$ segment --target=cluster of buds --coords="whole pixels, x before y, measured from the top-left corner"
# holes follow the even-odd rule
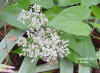
[[[69,40],[61,40],[59,35],[58,34],[56,30],[46,26],[46,25],[48,21],[44,14],[40,13],[41,6],[40,6],[36,4],[32,6],[28,12],[24,11],[25,13],[26,14],[22,14],[23,12],[23,11],[22,9],[22,13],[20,13],[20,15],[18,19],[19,21],[23,23],[23,21],[25,22],[24,20],[28,18],[29,19],[31,19],[31,24],[29,24],[29,29],[28,27],[27,33],[26,31],[28,37],[27,38],[25,37],[20,37],[18,41],[17,42],[18,45],[23,47],[22,49],[22,53],[20,53],[20,55],[27,56],[31,58],[32,58],[32,62],[37,61],[39,59],[43,59],[41,60],[45,61],[50,64],[58,62],[59,57],[60,58],[63,58],[69,54],[70,54],[68,46]],[[26,17],[28,16],[28,13],[30,18]],[[24,18],[22,17],[25,16]]]

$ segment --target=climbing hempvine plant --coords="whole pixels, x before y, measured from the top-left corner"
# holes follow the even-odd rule
[[[62,0],[64,1],[60,0],[18,0],[16,3],[10,4],[1,11],[0,12],[0,20],[9,24],[13,27],[13,28],[21,30],[18,32],[22,31],[26,32],[27,36],[27,39],[26,37],[18,36],[22,39],[18,39],[21,40],[17,42],[17,43],[20,47],[21,45],[23,50],[19,54],[33,58],[32,62],[36,61],[37,59],[41,58],[48,63],[53,62],[59,62],[58,57],[62,58],[66,58],[70,60],[71,62],[75,62],[81,64],[88,65],[92,67],[98,67],[98,65],[96,57],[95,49],[91,41],[91,39],[90,35],[93,30],[93,28],[89,25],[94,25],[93,26],[96,24],[97,29],[99,25],[99,22],[97,27],[97,25],[95,21],[96,20],[100,17],[97,17],[98,11],[100,10],[99,7],[95,7],[100,3],[100,0]],[[94,15],[93,17],[91,14],[92,12]],[[89,20],[93,19],[95,20],[91,21]],[[52,54],[49,53],[52,52]],[[40,9],[41,7],[41,11]]]

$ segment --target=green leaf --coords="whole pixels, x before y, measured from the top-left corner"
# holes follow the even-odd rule
[[[80,0],[58,0],[58,5],[61,6],[65,6],[77,4],[81,2]]]
[[[42,72],[42,73],[45,73],[46,71],[52,72],[52,70],[54,70],[59,68],[59,64],[57,63],[58,64],[48,65],[48,64],[41,64],[41,65],[37,65],[37,66],[36,65],[33,73],[39,73]],[[29,62],[28,61],[26,63],[28,63],[28,66],[29,66]],[[26,66],[26,64],[23,64],[24,66]],[[15,73],[18,73],[18,72],[15,72]],[[29,60],[29,59],[28,59]],[[25,62],[24,62],[25,63]],[[31,66],[31,65],[30,65]],[[34,68],[34,67],[33,68]],[[31,68],[32,69],[32,68]],[[29,72],[30,72],[30,71]]]
[[[44,64],[37,66],[34,73],[44,72],[47,71],[57,69],[59,68],[59,64],[58,63],[53,65]]]
[[[6,44],[4,43],[7,43],[7,48],[9,53],[10,51],[16,43],[16,41],[18,38],[18,37],[23,35],[24,31],[23,31],[16,29],[17,30],[12,29],[7,35],[6,40],[5,42],[5,37],[0,43],[0,63],[2,63],[2,62],[5,58],[7,56],[7,52],[5,51],[8,51],[4,48],[6,48]]]
[[[91,9],[90,11],[89,7],[82,5],[80,6],[75,6],[64,9],[59,15],[59,16],[63,16],[68,17],[66,18],[70,20],[77,21],[87,19],[88,19],[91,13]]]
[[[96,28],[100,28],[100,24],[94,23],[90,23]]]
[[[60,59],[60,73],[73,73],[73,64],[66,59]]]
[[[65,18],[67,17],[63,17],[61,16],[59,17],[58,17],[49,23],[49,26],[53,27],[60,30],[64,31],[71,34],[80,35],[88,36],[91,32],[91,29],[88,24],[84,24],[83,22],[79,21],[71,21],[67,19]]]
[[[26,10],[28,10],[31,3],[30,4],[30,0],[20,0],[18,1],[18,5],[21,9],[22,8]]]
[[[99,3],[100,3],[100,0],[81,0],[81,3],[84,5],[89,5],[87,6],[96,5]]]
[[[50,26],[56,29],[58,29],[66,32],[71,34],[80,35],[88,36],[92,29],[91,28],[89,25],[84,23],[83,20],[88,19],[89,15],[90,17],[90,12],[91,12],[89,8],[84,6],[78,6],[74,7],[68,8],[64,10],[59,14],[58,13],[58,17],[57,15],[53,20],[49,22],[48,26]]]
[[[81,56],[76,52],[72,49],[70,47],[69,51],[70,49],[70,53],[67,57],[71,62],[75,62],[79,63],[81,62],[77,60],[77,58],[81,58]]]
[[[90,37],[88,36],[78,36],[66,33],[61,33],[58,35],[60,35],[62,39],[67,40],[68,38],[70,42],[69,45],[70,48],[74,50],[72,51],[75,51],[76,55],[71,53],[73,56],[72,55],[72,59],[74,55],[75,59],[76,57],[75,62],[82,64],[87,65],[94,67],[97,67],[98,69],[98,65],[96,55],[95,49],[92,42]],[[72,60],[74,60],[73,58]]]
[[[9,52],[13,53],[18,54],[22,53],[22,47],[20,47],[15,49]]]
[[[99,18],[100,20],[100,8],[97,6],[92,6],[91,9],[92,7],[92,12],[98,20]]]
[[[32,2],[39,4],[43,7],[47,9],[50,8],[51,8],[55,5],[54,4],[53,0],[32,0]]]
[[[14,27],[25,30],[26,28],[27,30],[28,22],[25,24],[23,24],[18,21],[17,21],[19,13],[21,12],[21,7],[20,9],[18,3],[15,4],[9,5],[1,11],[0,12],[0,20],[1,20],[9,24]]]
[[[54,70],[59,68],[59,64],[50,65],[46,64],[43,64],[35,66],[35,68],[34,73],[45,72],[51,70],[49,71]],[[27,64],[22,64],[25,66]],[[29,67],[29,64],[27,60],[28,65]],[[17,71],[16,73],[18,73]],[[29,59],[28,58],[28,60],[29,60]],[[25,62],[24,61],[24,63],[25,63]],[[30,64],[30,66],[31,66],[31,65]]]
[[[85,73],[83,72],[87,73],[91,73],[91,71],[90,67],[79,65],[79,72],[77,73]]]
[[[59,6],[54,6],[54,7],[46,11],[45,14],[47,17],[49,21],[50,19],[50,21],[62,11],[62,8],[58,7]]]
[[[20,68],[18,73],[32,73],[36,70],[35,69],[37,62],[31,63],[31,59],[27,57],[26,56]]]
[[[97,60],[98,58],[100,62],[100,48],[99,51],[96,52]]]

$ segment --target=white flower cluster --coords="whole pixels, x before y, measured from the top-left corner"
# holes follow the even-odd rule
[[[27,38],[23,37],[20,37],[17,43],[18,45],[23,47],[22,49],[22,53],[19,55],[27,56],[31,58],[32,58],[32,62],[36,61],[36,60],[40,59],[40,58],[48,63],[52,64],[53,63],[58,62],[59,57],[60,58],[63,58],[69,54],[70,53],[69,50],[68,46],[69,40],[65,41],[60,39],[60,37],[57,33],[57,31],[46,26],[44,25],[46,25],[48,20],[46,20],[48,19],[44,17],[46,16],[41,13],[40,12],[41,7],[38,5],[36,4],[31,7],[34,9],[29,9],[34,12],[38,14],[35,14],[40,16],[39,20],[38,25],[38,27],[32,28],[30,28],[35,26],[38,24],[36,24],[37,23],[33,21],[36,21],[38,20],[38,16],[32,16],[33,19],[32,20],[33,22],[31,24],[35,24],[30,26],[27,32],[27,36],[28,36]],[[23,22],[25,18],[22,17],[22,13],[21,15],[20,18],[21,16],[20,21],[22,18]],[[27,11],[26,15],[28,13]],[[34,19],[35,18],[37,19]]]
[[[31,29],[29,28],[34,29],[38,29],[42,27],[40,26],[43,26],[48,23],[48,20],[42,12],[40,12],[41,10],[40,11],[41,7],[41,6],[36,4],[32,6],[31,7],[29,11],[25,11],[23,8],[21,12],[19,15],[17,20],[22,23],[25,24],[27,23],[25,22],[30,22],[29,25],[29,27],[27,28]]]

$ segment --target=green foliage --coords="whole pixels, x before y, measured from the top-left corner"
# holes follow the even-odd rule
[[[58,0],[59,7],[60,6],[65,6],[77,4],[81,2],[80,0]]]
[[[35,73],[43,72],[52,70],[57,69],[59,68],[59,64],[58,63],[53,65],[44,64],[38,65],[35,70]]]
[[[18,1],[18,5],[21,9],[22,8],[26,10],[28,10],[29,6],[30,6],[31,2],[30,0],[26,0],[22,1],[24,0],[20,0]]]
[[[47,8],[45,9],[51,8],[55,5],[54,4],[53,0],[32,0],[32,3],[36,3],[41,5],[42,7]]]
[[[85,5],[91,6],[92,5],[98,5],[96,4],[100,3],[100,0],[81,0],[81,3]]]
[[[82,61],[78,61],[77,58],[81,58],[81,56],[76,52],[72,49],[70,47],[70,54],[66,57],[72,62],[82,63],[80,62]]]
[[[87,73],[92,73],[90,71],[90,67],[79,65],[79,72],[77,73],[82,73],[86,72]]]
[[[26,57],[25,58],[20,68],[18,73],[30,73],[28,72],[33,73],[34,72],[36,64],[37,64],[37,62],[31,63],[31,59]]]
[[[60,73],[73,73],[73,64],[66,59],[60,59]]]
[[[100,50],[96,53],[97,59],[99,59],[100,62]]]
[[[97,6],[92,6],[92,12],[98,20],[99,18],[100,20],[100,8]]]
[[[87,24],[83,22],[84,19],[88,19],[88,18],[90,14],[90,9],[88,7],[82,6],[78,6],[74,7],[68,8],[64,10],[50,22],[48,25],[55,28],[66,32],[71,34],[80,35],[88,36],[89,35],[91,31],[91,27]]]
[[[79,62],[77,63],[86,64],[83,62],[87,62],[86,65],[89,65],[93,67],[98,67],[98,66],[96,58],[97,60],[96,55],[95,49],[91,41],[91,38],[88,36],[77,36],[73,35],[66,33],[68,34],[64,33],[62,34],[60,34],[62,39],[66,39],[64,40],[69,39],[70,41],[69,46],[73,51],[72,52],[69,56],[68,58],[71,60],[75,59],[74,60],[74,62]],[[73,53],[74,50],[76,52]],[[71,56],[72,53],[73,56]]]
[[[80,3],[84,5],[90,6],[93,5],[98,5],[96,4],[100,3],[100,0],[58,0],[59,7],[60,6],[65,6],[74,5]]]
[[[10,52],[13,53],[17,54],[22,53],[22,47],[18,47],[18,49],[17,47],[15,51],[15,49]]]
[[[50,19],[50,21],[59,14],[62,10],[62,8],[57,6],[54,6],[54,7],[46,11],[45,14],[47,17],[49,21]]]
[[[90,23],[96,28],[100,28],[100,24],[94,23]]]

